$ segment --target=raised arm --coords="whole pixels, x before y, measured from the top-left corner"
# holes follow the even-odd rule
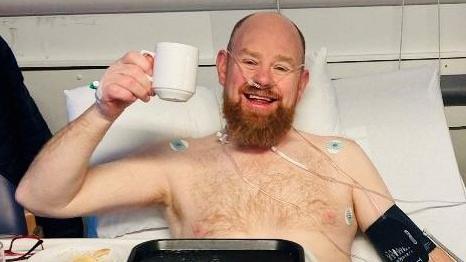
[[[161,180],[149,190],[145,176],[150,171],[138,170],[145,158],[133,158],[92,168],[89,167],[89,160],[94,150],[114,121],[124,110],[128,106],[138,99],[147,102],[153,94],[151,84],[146,75],[152,75],[153,58],[142,55],[136,52],[130,52],[108,68],[101,80],[102,96],[100,102],[93,105],[83,114],[60,131],[48,142],[35,159],[18,187],[16,194],[17,200],[28,209],[39,215],[59,217],[69,217],[92,213],[115,206],[142,203],[156,200],[163,201],[165,184],[161,175],[155,180]]]
[[[406,214],[396,206],[385,184],[374,166],[363,151],[357,144],[353,143],[349,148],[347,155],[348,160],[351,159],[352,176],[357,181],[353,191],[353,198],[356,215],[360,229],[367,234],[381,256],[388,261],[452,261],[448,255],[430,241]],[[418,260],[422,255],[423,251],[427,260]],[[370,190],[364,190],[360,188],[362,187]],[[410,257],[402,259],[405,256]]]

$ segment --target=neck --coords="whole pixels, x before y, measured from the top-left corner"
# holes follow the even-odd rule
[[[265,147],[253,145],[240,145],[233,140],[231,138],[228,134],[227,128],[224,128],[224,129],[220,131],[216,134],[218,142],[224,145],[227,144],[232,144],[235,149],[235,150],[246,153],[253,154],[259,154],[264,153],[272,149],[270,148],[272,147]],[[283,146],[287,144],[292,140],[291,129],[286,133],[286,134],[280,141],[278,144],[273,146],[275,148],[279,146]]]
[[[234,144],[235,151],[236,150],[244,153],[251,154],[262,154],[269,151],[271,149],[267,147],[249,146],[245,146]]]

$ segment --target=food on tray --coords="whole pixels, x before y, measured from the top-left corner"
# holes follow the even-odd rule
[[[72,262],[93,262],[102,261],[103,258],[109,254],[111,250],[107,248],[103,249],[101,249],[94,251],[89,251],[83,254],[77,256],[73,258]]]

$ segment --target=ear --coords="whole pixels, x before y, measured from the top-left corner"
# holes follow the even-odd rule
[[[224,50],[220,50],[217,55],[216,61],[216,65],[219,82],[222,86],[225,86],[226,80],[227,67],[228,59],[228,55],[226,51]]]
[[[298,85],[298,100],[299,102],[308,84],[310,76],[309,71],[308,69],[303,69],[301,73],[300,72],[300,77]]]

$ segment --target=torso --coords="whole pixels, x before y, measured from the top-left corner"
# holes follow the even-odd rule
[[[351,181],[336,170],[322,154],[308,145],[297,137],[292,137],[288,143],[278,149],[309,168],[310,172],[297,167],[271,151],[260,153],[237,151],[233,145],[220,145],[213,136],[194,143],[184,154],[191,160],[183,173],[169,177],[170,193],[170,200],[166,210],[167,216],[173,236],[177,238],[262,238],[285,239],[299,243],[308,251],[312,252],[320,261],[349,261],[349,253],[357,228],[352,201],[352,190],[349,186],[329,181],[333,179],[346,183]],[[352,214],[353,219],[345,219],[345,212]],[[325,152],[325,144],[315,144]],[[338,158],[337,153],[334,157],[326,152],[333,159]]]

